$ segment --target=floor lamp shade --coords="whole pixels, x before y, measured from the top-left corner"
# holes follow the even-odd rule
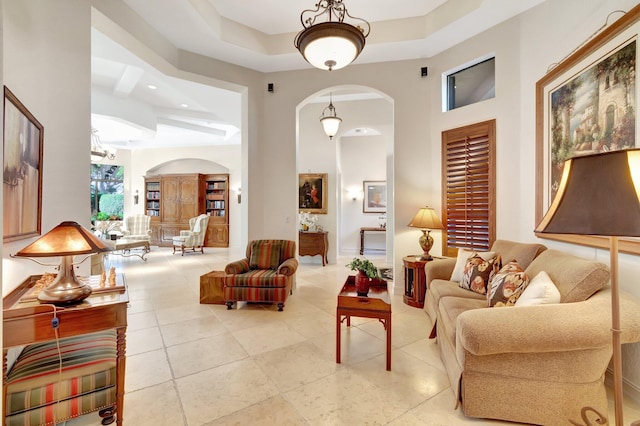
[[[609,236],[610,247],[611,290],[613,366],[615,425],[622,426],[623,420],[622,366],[618,271],[618,236],[640,237],[640,149],[629,149],[577,157],[567,160],[564,165],[563,173],[557,193],[549,209],[534,232],[540,233]]]
[[[564,165],[563,175],[556,196],[547,213],[536,229],[536,232],[545,233],[611,236],[640,236],[640,149],[631,149],[578,157],[567,160]]]

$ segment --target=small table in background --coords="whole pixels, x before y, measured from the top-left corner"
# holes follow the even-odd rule
[[[391,302],[386,281],[384,281],[384,285],[371,285],[368,295],[364,297],[358,296],[355,287],[355,276],[349,276],[342,288],[337,298],[336,335],[336,363],[341,363],[341,323],[346,319],[347,326],[350,326],[350,320],[351,316],[370,318],[377,318],[383,325],[386,331],[386,370],[391,371]]]
[[[328,232],[305,232],[299,231],[299,256],[305,256],[307,255],[311,256],[320,255],[322,259],[323,268],[328,261],[327,255],[328,253]]]
[[[365,232],[385,232],[386,234],[386,228],[382,227],[361,227],[360,230],[360,255],[364,255],[364,236]],[[385,251],[381,249],[377,250],[383,251]]]
[[[420,308],[424,308],[424,303],[426,288],[426,280],[424,268],[425,264],[431,260],[422,260],[420,255],[411,255],[403,257],[404,271],[404,292],[403,299],[404,303],[410,306]]]

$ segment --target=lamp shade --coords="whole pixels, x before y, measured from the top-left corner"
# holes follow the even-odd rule
[[[67,256],[96,253],[109,251],[112,249],[105,245],[101,240],[86,229],[75,222],[71,221],[64,221],[31,244],[16,253],[15,256],[26,257],[44,257]]]
[[[428,207],[421,208],[407,226],[423,229],[445,229],[441,221],[436,214],[434,209],[427,206]]]
[[[568,234],[604,236],[640,236],[640,149],[628,149],[576,157],[570,159],[565,162],[561,181],[556,195],[548,211],[534,231],[538,233]]]
[[[353,26],[343,22],[323,22],[307,28],[300,32],[296,40],[296,46],[306,61],[317,68],[330,71],[340,69],[348,65],[356,59],[364,47],[365,43],[365,37],[359,29]]]

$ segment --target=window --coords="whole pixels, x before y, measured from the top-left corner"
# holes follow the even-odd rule
[[[464,248],[481,251],[487,251],[495,240],[495,186],[495,119],[455,129],[442,132],[443,214],[443,221],[446,236],[443,240],[443,255],[448,256],[455,256],[458,248]]]
[[[495,97],[495,58],[491,58],[452,73],[446,76],[446,106],[445,110],[448,111],[474,103],[493,98]]]
[[[121,220],[123,214],[124,192],[123,188],[124,166],[100,164],[91,164],[91,210],[92,220],[107,220],[111,218]]]

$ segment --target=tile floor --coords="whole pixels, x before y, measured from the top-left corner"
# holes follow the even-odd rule
[[[135,257],[110,256],[112,264],[126,275],[131,300],[128,317],[125,410],[124,424],[128,426],[266,425],[461,425],[509,423],[465,418],[456,405],[434,341],[427,338],[430,328],[429,319],[423,311],[403,304],[401,295],[393,295],[393,331],[392,372],[385,371],[385,335],[382,325],[376,320],[353,318],[351,329],[343,328],[342,364],[335,364],[335,317],[336,295],[349,272],[343,266],[350,258],[340,259],[337,265],[302,264],[297,273],[297,287],[281,313],[274,306],[241,304],[239,308],[228,311],[224,305],[199,305],[199,276],[212,270],[222,270],[228,262],[244,257],[244,249],[206,249],[206,254],[171,255],[171,249],[153,247],[146,263]],[[66,422],[68,426],[100,425],[99,418],[96,413]],[[640,408],[626,403],[625,417],[640,419]],[[385,263],[381,257],[367,256],[378,263]]]

